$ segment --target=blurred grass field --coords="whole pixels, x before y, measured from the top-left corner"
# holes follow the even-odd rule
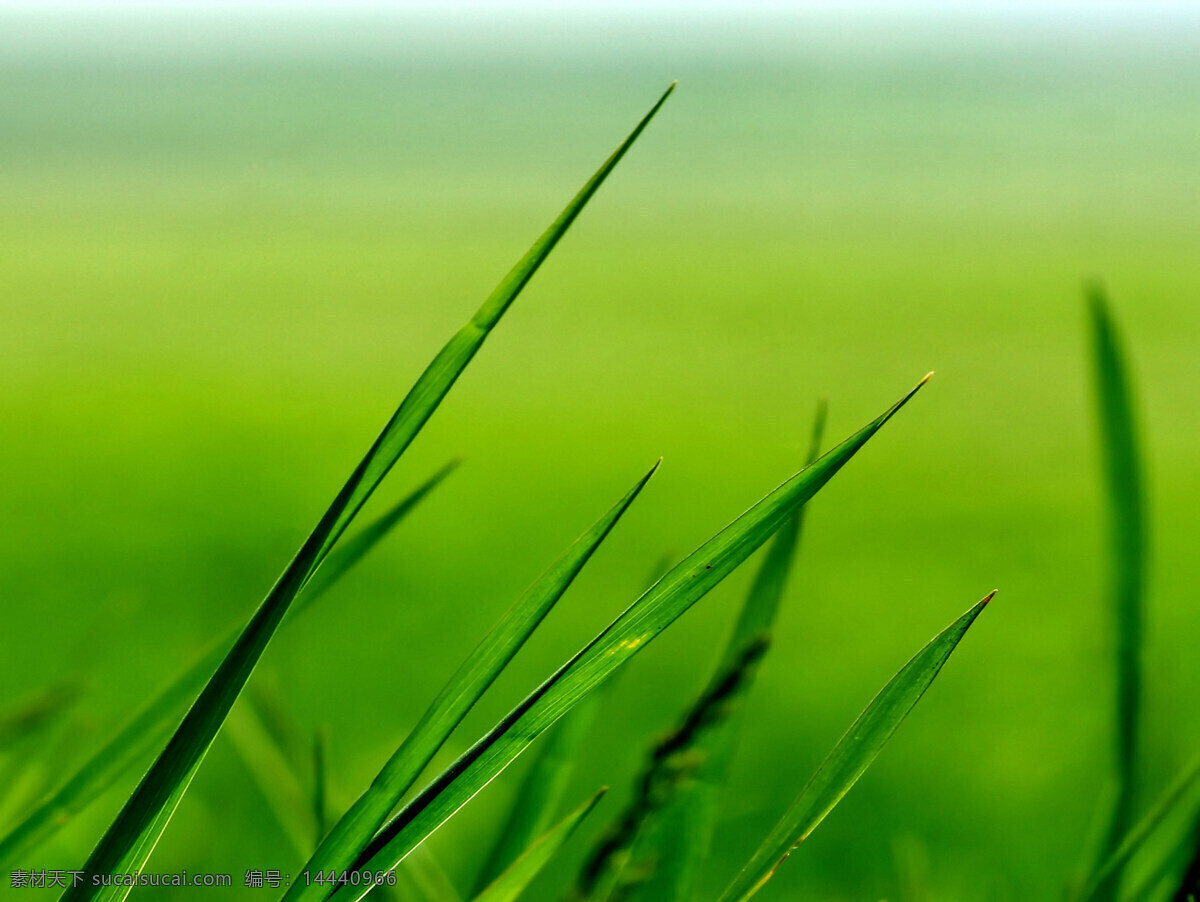
[[[635,597],[663,552],[685,553],[798,467],[815,397],[828,395],[835,440],[867,420],[932,368],[938,377],[814,503],[780,631],[754,696],[710,875],[722,886],[875,689],[931,634],[994,586],[999,598],[877,765],[763,894],[769,899],[1054,899],[1076,862],[1107,761],[1110,684],[1101,498],[1080,281],[1102,276],[1130,341],[1148,448],[1153,536],[1146,788],[1158,787],[1200,741],[1197,422],[1200,17],[1105,11],[1032,14],[429,14],[0,12],[0,414],[3,418],[0,571],[5,613],[0,706],[63,680],[86,687],[55,769],[85,753],[230,623],[246,618],[420,369],[673,77],[681,87],[517,304],[383,491],[378,508],[458,453],[466,463],[357,574],[271,648],[257,678],[277,687],[304,729],[330,724],[332,774],[359,791],[461,659],[510,601],[661,453],[665,467],[561,605],[450,744],[458,752]],[[749,576],[740,573],[637,659],[610,699],[607,723],[577,774],[579,799],[603,782],[616,790],[588,831],[617,809],[644,747],[701,685]],[[296,864],[233,754],[219,741],[152,862],[156,869],[229,870]],[[433,846],[465,887],[519,777],[520,761],[433,838]],[[29,866],[76,867],[116,811],[133,778]]]

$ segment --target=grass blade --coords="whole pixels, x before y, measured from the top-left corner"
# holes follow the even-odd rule
[[[11,865],[48,840],[135,765],[146,759],[179,721],[235,639],[236,630],[219,642],[140,711],[133,719],[8,833],[0,841],[0,867]],[[406,496],[379,519],[333,552],[322,569],[341,575],[357,562],[448,475],[454,465],[448,465]],[[327,576],[320,584],[310,583],[296,602],[294,615],[306,609],[333,583]],[[370,543],[361,540],[363,536],[370,536]],[[376,528],[384,523],[387,529]]]
[[[622,814],[604,834],[584,866],[572,898],[578,900],[632,899],[644,895],[654,899],[661,867],[671,867],[658,856],[687,854],[684,846],[699,843],[698,822],[689,818],[688,806],[676,804],[680,785],[690,779],[695,768],[694,751],[726,718],[730,703],[743,692],[742,687],[769,646],[764,636],[743,649],[743,657],[729,665],[718,680],[712,682],[688,712],[681,725],[652,747],[646,767],[639,778],[633,798]],[[676,880],[661,881],[669,893]]]
[[[598,636],[574,656],[399,812],[362,852],[355,864],[385,871],[393,867],[515,759],[534,740],[737,567],[778,529],[794,510],[815,495],[924,384],[928,376],[896,404],[808,468],[793,476],[668,572]],[[362,898],[366,891],[345,886],[332,897],[339,901]]]
[[[461,460],[455,459],[450,461],[415,490],[403,498],[375,520],[341,543],[329,554],[328,558],[306,586],[296,604],[296,611],[315,602],[366,556],[430,493],[461,464]]]
[[[401,895],[411,902],[461,902],[461,897],[451,881],[436,859],[425,849],[421,849],[396,870],[398,888],[402,888]],[[375,889],[377,893],[386,894],[389,888],[386,884]]]
[[[758,892],[797,845],[807,838],[871,765],[893,733],[929,687],[968,629],[993,596],[993,592],[980,601],[932,640],[891,679],[862,713],[822,763],[812,778],[748,863],[721,896],[719,902],[744,902]]]
[[[255,706],[248,697],[233,707],[227,719],[225,733],[294,850],[302,857],[308,854],[312,835],[316,829],[312,810],[308,804],[304,784],[284,752],[271,735]]]
[[[604,787],[537,840],[477,896],[473,902],[514,902],[566,842],[607,791]]]
[[[1178,823],[1179,817],[1168,818],[1174,823],[1165,824],[1156,831],[1155,848],[1142,854],[1153,855],[1152,863],[1142,868],[1134,887],[1122,887],[1122,902],[1186,902],[1186,889],[1191,858],[1200,838],[1200,825],[1193,810],[1187,812],[1187,823]],[[1197,890],[1196,876],[1191,876],[1192,893]],[[1127,877],[1133,877],[1134,862],[1130,862]]]
[[[1181,773],[1151,808],[1118,843],[1111,855],[1103,862],[1079,895],[1079,902],[1096,902],[1113,882],[1113,876],[1121,873],[1125,866],[1133,856],[1146,842],[1169,814],[1184,800],[1200,774],[1200,758]]]
[[[334,826],[303,869],[313,873],[348,870],[363,846],[368,843],[452,732],[555,605],[658,468],[659,462],[524,593],[454,674],[414,728],[367,789]],[[285,897],[290,900],[322,898],[326,887],[296,882]]]
[[[1098,285],[1089,285],[1087,295],[1092,338],[1100,436],[1109,511],[1111,552],[1110,600],[1116,639],[1115,650],[1116,692],[1114,726],[1114,791],[1099,842],[1092,872],[1113,853],[1132,823],[1137,781],[1138,740],[1141,720],[1142,648],[1146,542],[1145,504],[1142,471],[1133,396],[1120,335],[1111,315],[1106,295]],[[1118,868],[1096,891],[1097,900],[1115,900],[1121,875]]]
[[[726,782],[738,730],[742,700],[753,684],[757,665],[768,648],[767,641],[781,603],[797,549],[807,506],[799,507],[774,535],[710,681],[670,734],[653,747],[633,801],[582,871],[578,889],[583,897],[608,898],[609,892],[596,893],[597,887],[613,887],[623,873],[617,895],[622,900],[645,898],[657,902],[691,899],[700,862],[707,854],[715,824],[719,795]],[[824,400],[817,407],[806,463],[810,465],[818,458],[827,414]]]
[[[556,810],[566,793],[578,750],[589,732],[597,711],[619,683],[619,673],[604,684],[601,691],[589,695],[564,718],[548,730],[536,759],[523,779],[516,800],[484,866],[477,876],[475,894],[479,893],[520,855],[539,836],[550,827]],[[656,560],[644,585],[651,586],[669,571],[674,555],[667,551]]]
[[[451,339],[426,368],[354,471],[212,676],[166,746],[82,868],[89,875],[141,871],[204,758],[226,716],[290,606],[366,501],[435,411],[500,319],[673,89],[673,84],[629,137],[606,162],[484,302],[473,318]],[[94,899],[117,900],[128,896],[129,887],[95,888],[86,879],[61,897],[69,902]]]
[[[515,861],[530,844],[548,829],[559,804],[566,793],[575,766],[577,753],[592,726],[601,692],[589,696],[567,716],[548,731],[538,755],[522,782],[515,801],[476,880],[476,894],[480,893]]]

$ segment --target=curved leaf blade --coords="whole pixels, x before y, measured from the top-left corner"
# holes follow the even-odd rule
[[[558,720],[737,567],[778,529],[794,510],[814,496],[927,381],[928,376],[897,403],[809,467],[794,475],[669,571],[599,635],[558,670],[410,802],[380,831],[355,862],[355,869],[390,870],[512,762],[538,735]],[[370,888],[341,887],[332,897],[337,902],[360,899]]]
[[[601,693],[591,695],[548,731],[536,759],[523,779],[514,803],[476,880],[477,892],[481,892],[513,863],[532,842],[549,828],[556,809],[566,792],[575,767],[577,753],[590,731]]]
[[[495,289],[466,326],[453,336],[420,376],[234,644],[185,716],[183,721],[98,844],[83,869],[85,875],[123,873],[141,870],[190,784],[227,715],[290,606],[369,497],[423,427],[509,307],[673,89],[673,84],[638,126]],[[130,887],[96,888],[86,879],[60,897],[67,902],[100,899],[112,902],[126,898]]]
[[[145,759],[179,721],[235,639],[233,630],[149,703],[125,726],[0,840],[0,866],[9,865],[50,839],[134,766]],[[333,551],[321,572],[322,579],[307,586],[296,603],[295,614],[305,610],[379,542],[455,468],[452,462],[404,497],[376,521]]]
[[[807,838],[841,800],[874,761],[888,740],[927,690],[968,629],[993,596],[994,592],[981,600],[933,639],[894,676],[860,715],[822,763],[810,781],[747,864],[721,896],[719,902],[745,902],[760,890],[797,845]]]
[[[474,902],[515,902],[525,889],[557,853],[605,794],[608,788],[603,788],[537,840],[475,898]]]
[[[312,873],[347,870],[457,726],[549,613],[657,470],[658,461],[627,494],[594,525],[522,595],[457,670],[411,732],[360,797],[330,831],[303,869]],[[289,900],[321,899],[328,888],[296,882],[284,897]]]
[[[1114,666],[1116,678],[1114,721],[1114,786],[1091,873],[1084,883],[1088,883],[1105,860],[1109,859],[1131,826],[1134,811],[1141,715],[1146,529],[1144,489],[1133,394],[1121,339],[1104,290],[1094,283],[1086,288],[1091,331],[1100,441],[1109,511],[1110,549],[1110,604],[1116,639]],[[1095,890],[1097,900],[1115,900],[1121,876],[1119,867]]]
[[[1171,812],[1186,799],[1188,792],[1200,777],[1200,759],[1196,759],[1177,776],[1151,808],[1120,840],[1111,855],[1102,863],[1078,897],[1081,902],[1097,902],[1112,884],[1113,875],[1120,874],[1125,866],[1153,834]]]
[[[672,733],[652,750],[646,772],[642,776],[637,809],[627,820],[627,844],[633,844],[632,860],[621,868],[629,876],[618,889],[620,899],[682,902],[692,897],[700,863],[708,853],[716,820],[719,795],[727,780],[745,697],[753,686],[759,664],[769,648],[769,640],[799,545],[807,505],[797,509],[778,531],[770,543],[718,663],[706,687]],[[827,405],[823,399],[817,405],[806,462],[809,466],[818,459],[827,415]]]

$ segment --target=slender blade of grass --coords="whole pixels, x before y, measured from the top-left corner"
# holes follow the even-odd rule
[[[575,579],[658,468],[660,461],[609,511],[581,537],[518,600],[463,663],[368,788],[334,826],[303,869],[314,873],[347,870],[460,722],[507,665]],[[327,888],[296,882],[285,897],[289,900],[320,899]]]
[[[476,880],[476,894],[480,893],[514,862],[531,843],[548,829],[558,806],[567,791],[575,766],[577,753],[592,726],[601,692],[590,696],[547,732],[538,755],[523,780],[514,803]]]
[[[48,840],[139,762],[145,760],[178,722],[236,638],[234,629],[137,713],[133,719],[0,840],[0,867],[11,865]],[[454,465],[448,465],[406,496],[376,521],[332,553],[324,568],[339,576],[345,573],[367,553],[452,471]],[[309,583],[297,601],[293,615],[305,610],[332,585],[332,579],[326,578],[318,585]],[[386,529],[376,528],[385,523]]]
[[[1122,902],[1186,902],[1186,895],[1182,887],[1186,886],[1190,857],[1200,841],[1200,825],[1196,821],[1195,813],[1189,811],[1186,823],[1173,823],[1170,828],[1165,824],[1156,831],[1155,848],[1138,856],[1151,854],[1155,856],[1152,864],[1142,868],[1141,873],[1134,875],[1134,862],[1130,863],[1127,878],[1136,876],[1137,882],[1131,887],[1124,887],[1122,891]],[[1173,833],[1159,839],[1156,834]]]
[[[686,806],[670,804],[678,799],[678,788],[695,769],[694,749],[725,720],[730,703],[742,692],[741,686],[750,676],[769,646],[765,637],[760,637],[745,648],[741,658],[730,663],[691,706],[681,724],[653,746],[630,803],[604,835],[583,868],[572,897],[576,900],[626,900],[650,894],[662,863],[660,856],[685,854],[682,845],[700,842],[696,822],[689,820]]]
[[[233,707],[226,721],[225,733],[293,849],[302,857],[309,853],[311,839],[316,827],[304,785],[285,754],[268,730],[255,706],[247,698]]]
[[[603,788],[545,833],[503,871],[481,892],[476,896],[474,902],[515,902],[525,889],[557,853],[605,794],[608,788]]]
[[[476,894],[509,865],[539,835],[549,827],[555,811],[566,792],[578,749],[586,736],[604,699],[612,694],[620,682],[622,670],[606,681],[598,692],[588,695],[562,720],[548,730],[539,754],[524,779],[508,818],[500,832],[490,855],[476,882]],[[644,585],[651,586],[668,572],[675,555],[667,551],[656,560]]]
[[[585,898],[592,896],[597,884],[617,885],[617,877],[605,863],[605,852],[624,875],[616,887],[616,897],[625,900],[647,899],[656,902],[674,902],[692,897],[699,864],[707,855],[715,825],[719,795],[726,782],[736,740],[744,697],[752,686],[780,606],[799,543],[806,506],[798,508],[773,537],[709,683],[670,734],[653,747],[632,804],[610,833],[606,847],[585,866],[579,888]],[[817,406],[806,464],[811,465],[818,457],[828,410],[823,399]]]
[[[673,84],[625,141],[495,289],[472,318],[432,360],[393,415],[211,677],[170,740],[84,865],[85,875],[139,871],[152,852],[232,706],[290,606],[369,497],[423,427],[480,348],[500,319],[673,89]],[[96,888],[86,878],[61,896],[70,902],[94,899],[119,900],[127,897],[130,887]]]
[[[1141,714],[1146,528],[1142,467],[1133,397],[1122,342],[1103,289],[1094,283],[1086,289],[1092,337],[1100,442],[1110,520],[1110,603],[1115,633],[1114,792],[1087,883],[1103,861],[1109,859],[1132,823],[1137,785],[1137,764]],[[1121,875],[1118,868],[1096,891],[1096,899],[1109,902],[1116,899]]]
[[[415,490],[403,498],[384,513],[365,527],[339,544],[329,555],[327,560],[314,575],[296,602],[297,611],[314,603],[375,548],[424,498],[461,465],[461,459],[453,459],[446,464]]]
[[[885,744],[926,691],[974,621],[993,596],[994,591],[976,604],[933,639],[892,678],[856,720],[819,767],[804,789],[720,898],[719,902],[745,902],[760,890],[797,845],[807,838],[840,801],[875,760]]]
[[[460,902],[462,898],[439,863],[427,849],[421,849],[407,860],[396,872],[398,884],[403,886],[405,896],[412,902]],[[387,889],[386,884],[377,888],[376,893]]]
[[[1078,897],[1081,902],[1096,902],[1112,883],[1113,875],[1121,873],[1125,866],[1155,832],[1163,822],[1187,797],[1188,792],[1200,776],[1200,759],[1197,759],[1178,776],[1150,809],[1120,840],[1114,850],[1095,872]]]
[[[927,381],[928,376],[894,405],[811,466],[794,475],[668,572],[601,633],[557,671],[411,801],[366,846],[354,864],[377,870],[390,870],[515,759],[534,739],[558,720],[737,567],[778,529],[794,510],[814,496]],[[369,889],[343,887],[332,897],[339,902],[361,898]]]

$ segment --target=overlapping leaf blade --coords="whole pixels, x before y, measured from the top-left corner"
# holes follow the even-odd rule
[[[366,790],[329,832],[303,869],[311,872],[346,871],[453,731],[555,605],[658,468],[658,463],[523,594],[453,675],[414,728]],[[296,882],[285,897],[290,900],[320,899],[326,892],[322,886]]]
[[[1120,874],[1128,863],[1162,824],[1165,818],[1187,799],[1189,791],[1200,777],[1200,758],[1181,772],[1150,809],[1118,842],[1112,853],[1101,864],[1078,896],[1079,902],[1097,902],[1112,884],[1113,875]]]
[[[692,897],[699,864],[707,854],[715,825],[719,795],[725,784],[740,723],[744,697],[751,687],[777,614],[798,547],[806,506],[797,509],[777,532],[767,550],[713,674],[694,704],[684,712],[677,727],[652,749],[631,804],[605,836],[600,847],[581,873],[578,894],[584,898],[606,898],[620,880],[617,896],[625,901],[681,902]],[[818,404],[806,464],[812,464],[818,457],[828,409],[823,401]]]
[[[473,902],[515,902],[524,890],[550,861],[602,798],[607,790],[602,789],[545,833],[479,893]]]
[[[83,868],[86,874],[116,874],[142,870],[230,710],[290,606],[366,501],[428,420],[514,300],[668,96],[674,84],[484,302],[473,318],[451,339],[426,368],[269,593],[200,693],[170,740],[102,838]],[[128,895],[130,887],[96,887],[87,878],[62,895],[71,902],[95,899],[120,900]]]
[[[354,866],[386,871],[393,867],[515,759],[534,740],[737,567],[778,529],[794,510],[810,499],[923,386],[925,379],[897,403],[808,468],[792,477],[668,572],[616,620],[521,703],[399,812],[363,851]],[[361,898],[368,890],[345,886],[332,897],[338,902]]]
[[[144,761],[178,722],[236,637],[235,629],[221,640],[151,701],[122,729],[0,840],[0,866],[10,865],[48,840],[140,761]],[[437,486],[456,467],[453,461],[404,497],[375,521],[332,551],[320,572],[320,579],[309,583],[295,602],[293,616],[307,609],[373,548]]]
[[[992,597],[993,593],[984,598],[933,639],[894,676],[862,713],[825,759],[804,789],[720,898],[719,902],[745,902],[757,893],[796,846],[806,838],[841,800],[873,762],[887,741],[929,687],[970,626]]]
[[[514,802],[476,879],[477,892],[481,892],[519,857],[532,842],[549,828],[557,807],[566,792],[576,761],[576,755],[592,725],[598,703],[604,693],[591,695],[546,733],[536,759],[523,779]]]

